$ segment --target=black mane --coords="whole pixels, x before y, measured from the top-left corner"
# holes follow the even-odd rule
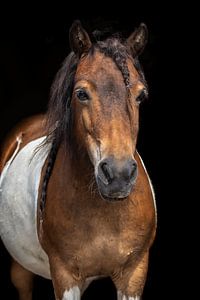
[[[47,112],[47,127],[48,135],[47,140],[53,142],[59,145],[64,134],[67,140],[67,136],[70,137],[71,117],[71,100],[73,89],[74,78],[78,63],[78,59],[72,51],[66,58],[63,63],[55,78],[51,88],[50,99]]]

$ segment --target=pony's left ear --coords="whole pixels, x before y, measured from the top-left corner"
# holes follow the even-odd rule
[[[136,57],[142,53],[143,49],[144,49],[148,39],[148,31],[146,25],[143,23],[141,23],[139,27],[132,33],[126,41],[126,44],[130,50],[133,57]]]
[[[75,20],[77,21],[74,21],[70,29],[69,34],[69,40],[71,48],[72,51],[80,57],[81,55],[89,50],[92,44],[89,37],[88,33],[86,32],[82,26],[80,21],[79,20]]]

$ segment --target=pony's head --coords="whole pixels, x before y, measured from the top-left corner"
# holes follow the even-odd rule
[[[128,196],[132,189],[137,178],[137,165],[134,155],[136,150],[136,146],[138,131],[138,124],[139,104],[147,96],[147,89],[144,77],[139,67],[138,56],[142,51],[147,41],[147,30],[145,25],[141,24],[130,36],[123,44],[119,39],[111,38],[93,44],[90,39],[88,33],[84,30],[79,21],[75,21],[71,27],[69,36],[72,53],[69,56],[61,69],[60,74],[65,74],[64,76],[59,75],[54,85],[53,93],[58,95],[54,99],[54,114],[58,105],[55,101],[62,103],[62,108],[60,104],[60,116],[57,112],[57,121],[61,123],[62,130],[69,130],[70,117],[73,113],[73,135],[76,135],[76,140],[87,152],[94,167],[94,171],[97,184],[100,194],[108,200],[112,200],[123,199]],[[65,112],[65,121],[61,121],[61,110]],[[59,92],[64,100],[58,98]],[[67,66],[70,71],[66,72]]]

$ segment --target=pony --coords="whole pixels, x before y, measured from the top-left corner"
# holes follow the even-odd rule
[[[112,36],[102,41],[92,42],[90,36],[79,21],[74,21],[69,31],[69,37],[71,52],[66,58],[53,83],[47,113],[28,118],[16,126],[8,135],[1,148],[0,167],[0,236],[12,258],[11,279],[18,291],[20,300],[31,300],[34,273],[52,280],[56,299],[61,300],[78,300],[92,280],[103,277],[110,277],[116,287],[118,300],[137,300],[141,298],[147,275],[149,251],[155,237],[156,229],[156,208],[153,188],[143,162],[136,148],[139,125],[139,105],[148,96],[147,85],[137,58],[142,52],[146,44],[148,34],[146,25],[142,23],[127,39],[122,40]]]

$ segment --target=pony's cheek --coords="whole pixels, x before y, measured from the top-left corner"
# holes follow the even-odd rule
[[[83,127],[82,130],[83,131],[85,131],[87,133],[92,134],[92,124],[88,109],[86,108],[85,107],[82,111],[82,116],[81,121],[83,122],[81,122]]]

